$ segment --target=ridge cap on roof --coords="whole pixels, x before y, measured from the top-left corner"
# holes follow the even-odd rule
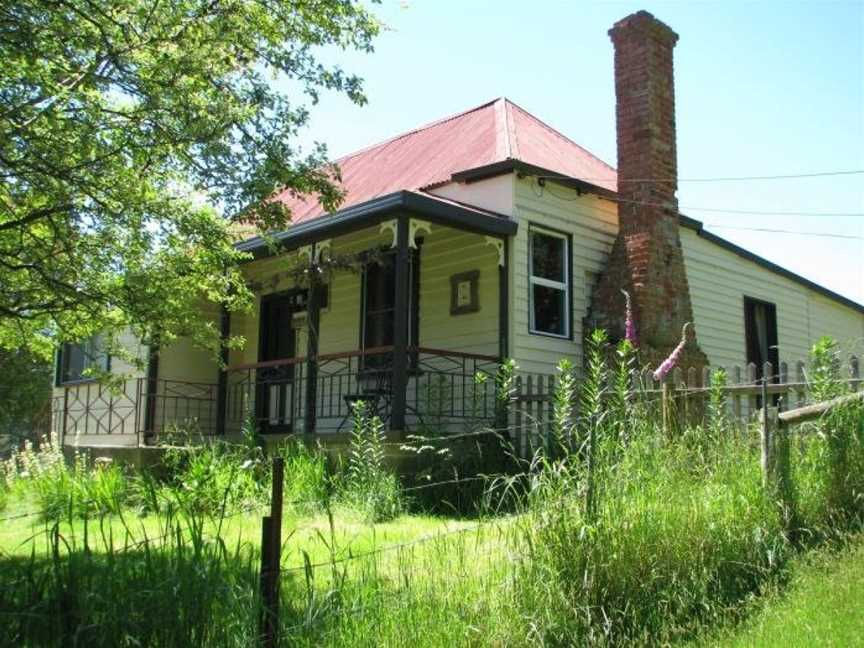
[[[498,97],[473,107],[414,128],[357,150],[343,156],[331,162],[331,164],[338,164],[341,162],[396,141],[442,124],[451,121],[493,105],[501,101],[507,101],[505,97]]]
[[[504,97],[504,101],[510,106],[518,110],[525,115],[539,124],[552,134],[565,141],[575,146],[586,154],[600,163],[612,172],[617,174],[616,168],[606,162],[595,154],[576,142],[566,135],[529,111],[525,109],[508,98]]]

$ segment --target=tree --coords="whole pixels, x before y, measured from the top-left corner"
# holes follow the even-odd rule
[[[321,90],[342,92],[359,105],[365,101],[359,78],[318,62],[323,47],[369,51],[380,26],[366,9],[349,0],[21,0],[0,5],[0,324],[0,348],[24,348],[46,356],[59,341],[80,340],[99,331],[133,330],[143,341],[169,341],[177,335],[190,335],[199,343],[213,346],[219,338],[215,319],[202,320],[202,307],[238,309],[249,304],[250,294],[237,265],[243,257],[234,249],[231,223],[241,220],[264,232],[285,229],[291,218],[281,203],[267,199],[280,189],[317,196],[326,209],[339,205],[338,170],[326,164],[326,151],[319,145],[306,155],[293,144]]]
[[[0,350],[0,436],[11,438],[14,444],[24,438],[31,437],[40,422],[40,417],[47,416],[46,408],[50,405],[51,389],[51,363],[22,350],[10,351]]]

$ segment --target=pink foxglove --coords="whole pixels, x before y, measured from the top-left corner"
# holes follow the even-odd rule
[[[625,330],[625,339],[635,347],[637,346],[637,338],[635,324],[634,320],[630,295],[627,291],[622,289],[621,292],[625,295],[626,305]]]
[[[687,330],[691,323],[688,322],[684,324],[682,331],[682,339],[672,352],[660,365],[653,373],[653,379],[660,382],[677,364],[683,351],[687,341]]]

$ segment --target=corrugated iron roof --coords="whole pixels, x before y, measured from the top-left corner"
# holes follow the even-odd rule
[[[335,161],[341,171],[341,186],[346,195],[341,209],[401,190],[419,190],[449,182],[453,174],[510,160],[521,162],[593,184],[614,191],[616,187],[616,170],[560,133],[505,98],[500,98],[461,113],[426,125],[346,156]],[[292,222],[296,224],[323,215],[324,211],[315,198],[310,196],[298,197],[285,192],[276,196],[292,210]]]

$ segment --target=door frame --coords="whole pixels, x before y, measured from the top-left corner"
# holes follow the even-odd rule
[[[294,420],[296,413],[296,398],[295,365],[287,365],[286,370],[286,396],[280,404],[278,417],[281,423],[271,424],[269,417],[270,403],[270,385],[260,380],[260,368],[256,373],[255,417],[259,424],[259,430],[262,434],[289,433],[294,431]],[[287,290],[271,293],[261,296],[258,311],[259,324],[258,331],[258,362],[284,358],[268,358],[265,351],[274,332],[271,330],[272,318],[269,313],[265,316],[265,309],[274,302],[290,299],[295,296],[306,292],[305,288],[292,288]],[[296,309],[289,308],[292,324],[290,330],[293,338],[290,344],[292,357],[297,357],[297,330],[293,325],[293,316],[295,312],[302,312],[304,306],[297,305]]]

